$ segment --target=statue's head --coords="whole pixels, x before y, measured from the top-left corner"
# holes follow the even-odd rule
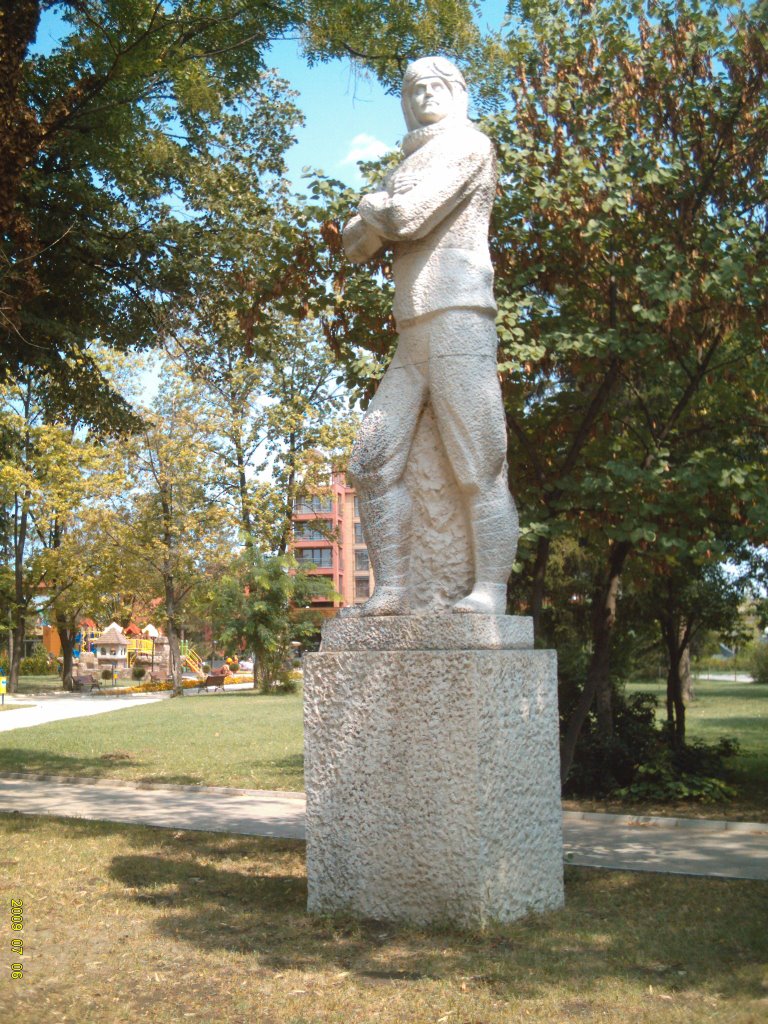
[[[421,58],[408,65],[403,80],[401,101],[407,127],[411,131],[447,119],[466,120],[468,103],[466,84],[462,73],[446,58],[435,56]]]

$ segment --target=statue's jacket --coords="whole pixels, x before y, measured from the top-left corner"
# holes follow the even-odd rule
[[[493,313],[496,309],[493,293],[493,271],[488,248],[488,225],[497,182],[495,153],[491,141],[468,121],[451,121],[411,131],[403,141],[404,160],[385,179],[385,191],[363,197],[358,212],[367,228],[393,244],[393,273],[395,285],[394,315],[398,325],[439,310],[467,307]]]

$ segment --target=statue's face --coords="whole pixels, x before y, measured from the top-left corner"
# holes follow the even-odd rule
[[[437,123],[452,113],[453,103],[453,97],[450,87],[442,78],[436,77],[420,78],[412,87],[410,93],[411,107],[420,124],[425,125]]]

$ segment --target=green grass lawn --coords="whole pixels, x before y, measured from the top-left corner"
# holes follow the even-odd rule
[[[176,784],[197,784],[300,791],[303,787],[302,696],[263,696],[247,691],[167,700],[107,714],[75,719],[7,732],[0,737],[0,771],[26,771],[92,777],[105,777]]]
[[[567,868],[565,908],[477,934],[307,916],[304,848],[302,843],[0,814],[4,896],[23,901],[23,930],[6,936],[23,935],[23,978],[10,979],[11,951],[6,941],[5,988],[11,1019],[36,1024],[64,1021],[82,1024],[408,1024],[670,1024],[762,1024],[768,1009],[768,883],[701,879]]]
[[[19,676],[17,695],[21,696],[39,694],[51,693],[57,691],[63,691],[61,679],[58,674],[46,675]]]

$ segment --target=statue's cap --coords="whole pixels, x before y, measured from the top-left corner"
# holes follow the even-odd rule
[[[403,93],[407,92],[420,79],[436,77],[453,84],[458,85],[466,91],[466,82],[460,70],[446,58],[439,56],[430,56],[416,59],[408,65],[403,78],[402,89]]]

